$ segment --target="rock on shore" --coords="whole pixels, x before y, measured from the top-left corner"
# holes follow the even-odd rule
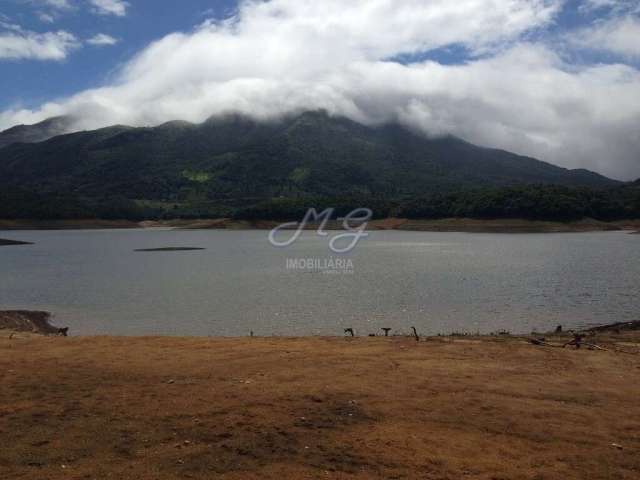
[[[54,326],[49,323],[51,316],[50,312],[38,311],[28,311],[17,310],[13,311],[0,311],[0,330],[9,330],[15,332],[27,332],[45,335],[57,335],[62,333],[60,328]]]

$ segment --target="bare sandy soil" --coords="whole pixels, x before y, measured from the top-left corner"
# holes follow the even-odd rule
[[[640,473],[640,336],[638,331],[600,334],[593,340],[611,351],[534,346],[519,338],[434,338],[418,343],[409,338],[209,339],[167,338],[68,338],[0,335],[0,479],[9,479],[325,479],[484,479],[488,480],[599,479],[639,479]],[[565,340],[551,337],[553,344]]]

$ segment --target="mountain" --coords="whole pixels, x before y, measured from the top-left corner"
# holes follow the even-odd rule
[[[21,125],[15,126],[7,130],[0,132],[0,148],[15,143],[32,143],[41,142],[67,132],[72,122],[72,118],[65,116],[53,117],[34,125]]]
[[[465,187],[504,186],[523,184],[553,184],[571,186],[609,187],[620,183],[586,170],[569,170],[530,158],[499,150],[476,146],[454,137],[429,138],[396,124],[370,127],[342,118],[332,117],[323,112],[309,112],[272,122],[260,122],[236,115],[212,118],[201,124],[174,121],[153,128],[137,128],[118,126],[57,136],[40,143],[13,143],[0,149],[0,188],[18,186],[25,190],[48,194],[62,194],[85,198],[121,197],[156,202],[227,201],[246,201],[284,196],[362,194],[389,197],[416,195]],[[31,127],[16,127],[2,133],[2,138],[37,139],[64,123],[64,119],[52,119]]]

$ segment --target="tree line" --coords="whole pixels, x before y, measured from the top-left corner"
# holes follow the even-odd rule
[[[365,195],[325,196],[296,196],[261,199],[238,199],[226,201],[196,199],[168,204],[140,201],[119,196],[85,198],[63,193],[40,193],[17,188],[0,191],[0,219],[122,219],[133,220],[182,218],[186,219],[227,217],[243,220],[296,220],[302,218],[309,208],[320,210],[334,207],[337,216],[343,216],[356,208],[371,208],[375,218],[392,217],[418,219],[464,218],[483,219],[519,218],[537,220],[571,221],[587,217],[605,221],[640,219],[640,185],[636,183],[614,188],[602,189],[541,185],[530,185],[494,188],[463,189],[441,193],[427,193],[418,196],[396,197]]]

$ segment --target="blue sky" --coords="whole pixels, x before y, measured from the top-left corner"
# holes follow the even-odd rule
[[[468,0],[464,3],[447,0],[250,0],[240,3],[227,0],[0,0],[0,130],[19,123],[34,123],[54,115],[70,115],[76,119],[75,129],[97,128],[111,124],[152,125],[175,119],[200,122],[212,115],[233,111],[263,119],[305,109],[322,109],[366,123],[397,121],[432,135],[453,134],[482,145],[507,149],[571,168],[589,168],[619,179],[640,177],[640,2],[636,0]]]
[[[97,33],[103,33],[119,40],[116,45],[77,49],[62,61],[35,61],[27,59],[9,60],[0,60],[0,110],[16,105],[32,108],[48,100],[69,95],[81,90],[100,85],[109,80],[112,72],[152,41],[176,31],[189,31],[210,16],[223,17],[234,10],[237,3],[233,0],[186,0],[179,2],[172,0],[129,0],[125,16],[95,14],[87,2],[77,1],[73,9],[63,10],[50,7],[44,2],[21,0],[0,0],[0,13],[8,17],[8,22],[17,24],[25,29],[40,33],[53,30],[66,30],[81,39],[91,38]],[[37,17],[40,12],[56,15],[54,23],[44,22]]]

